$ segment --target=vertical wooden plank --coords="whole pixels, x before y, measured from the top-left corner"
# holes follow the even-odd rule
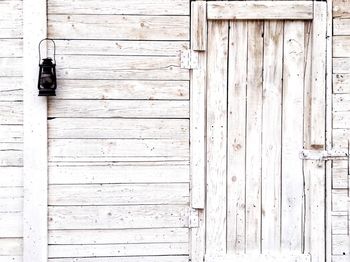
[[[203,209],[198,211],[199,217],[198,227],[191,229],[190,253],[191,261],[196,262],[202,262],[205,254],[205,220],[206,216],[204,208],[205,206],[205,178],[206,144],[205,139],[206,117],[206,58],[207,54],[204,52],[198,52],[198,68],[191,70],[191,86],[190,131],[190,161],[191,183],[191,208]],[[198,2],[192,2],[191,17],[191,42],[192,50],[202,51],[206,50],[207,27],[206,14],[206,2],[202,1]]]
[[[228,160],[227,169],[227,252],[244,253],[245,247],[245,154],[246,114],[247,63],[247,21],[232,21],[230,24],[229,47],[229,57],[228,90],[228,145],[227,156]]]
[[[303,148],[303,110],[304,106],[303,102],[304,92],[304,69],[305,65],[304,60],[305,55],[304,44],[304,22],[300,21],[292,22],[286,21],[284,29],[284,50],[283,95],[282,138],[282,228],[281,230],[282,234],[281,238],[282,249],[290,251],[301,252],[302,248],[302,233],[303,215],[302,211],[304,206],[303,189],[304,185],[302,160],[299,157],[300,150]]]
[[[207,42],[206,44],[207,36],[207,17],[206,19],[207,12],[206,8],[207,6],[206,1],[195,1],[197,2],[192,2],[191,13],[191,42],[192,50],[197,51],[204,51],[206,50]]]
[[[210,22],[208,25],[208,58],[207,91],[207,219],[206,246],[208,255],[221,255],[226,253],[226,173],[227,121],[227,76],[228,42],[228,22],[224,21],[222,22]]]
[[[203,261],[205,254],[205,228],[206,230],[205,223],[205,209],[201,209],[197,211],[199,216],[198,219],[198,227],[192,228],[190,230],[191,237],[190,246],[190,257],[192,262],[203,262]]]
[[[280,237],[281,223],[280,219],[281,197],[281,141],[282,89],[283,48],[283,21],[265,21],[264,32],[264,60],[263,95],[263,109],[262,132],[262,226],[262,248],[263,252],[276,251],[280,250]]]
[[[23,82],[24,96],[24,211],[23,240],[24,244],[23,257],[23,261],[31,261],[42,262],[47,261],[47,104],[46,97],[38,97],[37,83],[38,69],[38,47],[39,41],[47,36],[47,25],[46,2],[45,0],[32,1],[28,0],[23,0],[24,32],[24,50],[23,55],[24,63],[23,72],[24,78]]]
[[[324,148],[325,140],[325,83],[325,74],[326,70],[325,66],[326,52],[326,30],[327,2],[314,1],[314,7],[312,61],[312,89],[311,112],[311,146],[315,148]],[[326,201],[325,196],[326,184],[325,177],[325,163],[314,163],[310,171],[310,220],[311,224],[310,237],[310,249],[313,262],[318,262],[325,261],[325,251],[326,247],[325,230],[325,207]]]
[[[333,1],[327,1],[327,47],[326,54],[327,52],[326,61],[326,150],[332,150],[332,138],[333,134],[332,129],[332,89],[333,78],[332,69],[333,47],[332,45],[333,41],[332,34],[333,36]],[[332,161],[328,161],[326,164],[326,221],[326,239],[332,239],[332,214],[331,210],[332,192]],[[332,241],[326,241],[326,261],[332,261]]]
[[[312,22],[305,22],[304,36],[305,57],[304,60],[305,66],[304,89],[304,148],[306,149],[310,148],[310,135],[311,113],[311,87],[312,77],[311,73],[312,61]],[[309,192],[310,188],[310,174],[309,170],[313,165],[312,161],[303,161],[303,171],[305,182],[305,192],[308,194],[305,194],[305,205],[304,210],[305,214],[304,235],[304,241],[303,245],[305,254],[310,252],[310,238],[311,232],[310,221],[311,223],[310,216],[311,210],[310,203],[311,205]]]
[[[191,81],[190,128],[190,135],[191,145],[190,154],[191,162],[190,160],[191,174],[191,206],[194,208],[198,208],[203,209],[205,205],[205,155],[206,157],[205,148],[205,126],[206,117],[205,112],[206,78],[206,53],[202,52],[198,52],[198,68],[191,70]],[[193,31],[197,31],[198,21],[196,22],[197,17],[195,14],[203,10],[197,6],[201,7],[204,2],[194,2],[192,7],[197,7],[192,10],[192,24]],[[196,34],[192,34],[191,39],[191,44],[195,45],[198,40]],[[206,31],[205,36],[201,36],[203,41],[206,36]]]
[[[325,140],[325,99],[326,73],[325,69],[326,59],[326,29],[327,9],[326,2],[314,2],[313,38],[312,61],[312,84],[311,117],[311,145],[316,148],[324,148]]]
[[[261,139],[262,117],[262,78],[263,56],[263,21],[248,21],[248,49],[247,82],[247,108],[246,153],[246,234],[246,248],[247,252],[260,252],[261,246]]]

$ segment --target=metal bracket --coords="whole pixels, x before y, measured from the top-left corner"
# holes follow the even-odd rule
[[[196,51],[190,50],[186,50],[181,52],[181,63],[180,67],[184,69],[198,69],[198,52]]]
[[[302,150],[300,153],[300,158],[304,160],[315,160],[318,162],[318,166],[322,166],[322,161],[337,160],[347,160],[348,166],[348,174],[350,174],[350,141],[348,141],[347,150],[336,150],[334,149],[326,151],[327,150]]]
[[[349,155],[347,151],[341,150],[331,150],[327,151],[323,150],[302,150],[300,153],[300,158],[304,160],[316,160],[320,161],[337,160],[347,160],[349,159]]]
[[[199,226],[199,214],[198,209],[190,208],[189,215],[189,228],[198,228]]]

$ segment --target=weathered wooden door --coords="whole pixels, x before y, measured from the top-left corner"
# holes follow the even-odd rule
[[[198,241],[204,241],[205,262],[232,261],[325,261],[325,172],[324,163],[303,159],[301,151],[323,149],[325,144],[325,76],[326,38],[326,6],[324,2],[280,2],[276,1],[250,2],[221,1],[194,5],[195,17],[192,35],[192,49],[198,52],[198,64],[193,72],[192,99],[192,118],[204,110],[203,122],[205,123],[203,144],[206,148],[203,164],[206,176],[205,197],[202,208],[198,200],[201,195],[195,190],[201,187],[198,176],[201,162],[194,155],[197,149],[192,146],[192,159],[198,161],[192,170],[193,182],[192,191],[193,206],[202,209],[202,229],[205,233],[205,237],[200,238],[200,229],[193,232],[198,249]],[[192,141],[201,146],[197,130],[192,129]],[[200,122],[194,120],[193,127],[198,129]],[[206,93],[202,88],[206,82]]]

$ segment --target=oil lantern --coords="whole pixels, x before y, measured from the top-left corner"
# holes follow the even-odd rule
[[[41,40],[39,44],[39,77],[38,82],[39,96],[55,96],[56,94],[55,89],[56,91],[57,86],[56,71],[56,63],[55,54],[56,50],[55,43],[52,39],[44,38],[46,39]],[[54,50],[54,54],[53,58],[48,57],[42,59],[41,56],[41,45],[43,41],[51,41],[53,44]]]

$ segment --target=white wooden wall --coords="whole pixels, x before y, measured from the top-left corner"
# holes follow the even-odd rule
[[[63,40],[58,41],[58,71],[60,80],[57,98],[51,100],[49,107],[50,167],[49,174],[50,188],[49,254],[52,261],[73,261],[69,258],[55,259],[65,253],[70,257],[77,257],[76,261],[94,261],[78,257],[86,256],[110,256],[96,261],[115,261],[114,256],[121,256],[120,261],[126,262],[138,260],[128,255],[151,255],[141,261],[188,261],[188,237],[187,222],[184,218],[189,197],[188,142],[189,130],[188,113],[189,93],[188,72],[179,68],[178,52],[189,47],[189,0],[135,0],[93,1],[48,0],[49,12],[49,36]],[[22,86],[22,0],[0,0],[0,261],[20,261],[22,252]],[[350,135],[350,0],[333,0],[334,19],[333,64],[333,146],[345,146]],[[349,261],[350,246],[349,197],[349,180],[345,162],[334,161],[332,177],[332,256],[334,262]],[[140,214],[149,214],[149,220],[140,219]],[[80,194],[73,193],[78,187]],[[93,215],[98,220],[90,220]]]
[[[189,0],[183,0],[106,0],[102,1],[84,0],[48,0],[48,36],[57,39],[58,86],[57,97],[50,99],[48,108],[49,164],[49,261],[61,262],[76,261],[118,261],[181,262],[188,261],[189,247],[188,241],[189,191],[189,70],[180,68],[180,52],[189,48]]]
[[[333,85],[333,146],[337,148],[346,148],[350,135],[350,1],[346,0],[333,0]],[[350,179],[348,171],[347,161],[334,161],[332,173],[332,204],[331,208],[332,212],[332,256],[334,262],[338,262],[350,261],[350,204],[349,185]]]
[[[4,0],[0,2],[0,261],[20,261],[22,253],[22,217],[23,195],[22,166],[23,127],[22,106],[23,106],[22,89],[22,1],[18,0]]]

